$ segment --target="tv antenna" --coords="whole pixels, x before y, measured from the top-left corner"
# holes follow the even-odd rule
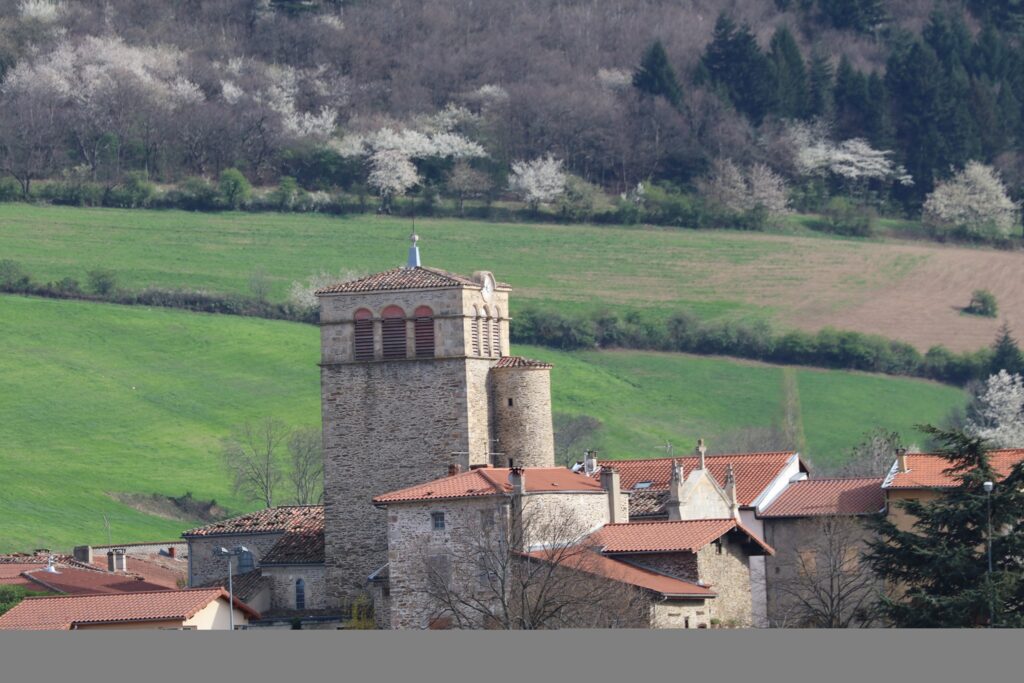
[[[670,441],[666,440],[664,445],[655,447],[655,450],[660,450],[665,451],[666,455],[671,458],[673,456],[674,446]]]

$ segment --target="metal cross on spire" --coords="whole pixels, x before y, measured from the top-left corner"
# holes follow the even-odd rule
[[[419,237],[414,230],[410,237],[411,245],[408,253],[407,268],[413,268],[420,267],[421,265],[420,254],[418,245]]]

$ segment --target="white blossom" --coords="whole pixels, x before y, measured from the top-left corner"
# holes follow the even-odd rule
[[[43,23],[53,23],[60,19],[66,8],[63,3],[50,0],[23,0],[19,5],[19,10],[20,16],[24,19],[34,20]]]
[[[363,275],[353,271],[343,271],[336,275],[325,271],[321,271],[310,276],[305,282],[293,281],[289,291],[288,301],[294,307],[302,311],[312,311],[318,308],[319,302],[315,294],[317,290],[325,288],[333,284],[353,280]]]
[[[976,161],[971,161],[951,179],[939,183],[926,200],[923,209],[923,218],[927,224],[941,228],[963,228],[974,234],[990,236],[1007,236],[1017,222],[1020,205],[1009,198],[1004,185],[994,169]]]
[[[375,188],[380,196],[386,201],[395,196],[401,196],[409,189],[418,184],[420,180],[416,169],[407,155],[401,151],[393,149],[382,149],[373,153],[369,158],[370,171],[368,181],[371,187]]]
[[[549,203],[555,200],[565,192],[566,174],[563,169],[563,162],[549,155],[529,161],[517,161],[512,163],[511,167],[510,188],[522,197],[533,209],[542,203]]]
[[[600,68],[597,73],[597,79],[602,86],[610,90],[625,90],[631,87],[633,75],[630,70],[611,68],[613,69]]]
[[[744,173],[730,160],[714,160],[708,179],[703,184],[703,189],[708,198],[729,210],[738,213],[745,213],[759,208],[763,209],[773,216],[783,215],[789,212],[788,190],[783,179],[764,164],[755,164]]]
[[[221,83],[222,96],[228,104],[234,104],[240,100],[244,94],[243,89],[230,80],[222,80]]]
[[[1024,447],[1024,378],[1017,374],[1011,374],[1003,369],[997,374],[990,376],[985,383],[985,388],[978,397],[978,405],[976,413],[968,423],[967,430],[971,435],[989,440],[994,446],[1004,448]]]
[[[793,123],[788,130],[788,137],[795,151],[796,166],[802,175],[814,175],[832,173],[848,181],[891,180],[904,185],[914,184],[912,179],[903,167],[894,163],[890,158],[892,151],[874,149],[864,139],[854,138],[837,144],[828,139],[828,128],[822,124]]]

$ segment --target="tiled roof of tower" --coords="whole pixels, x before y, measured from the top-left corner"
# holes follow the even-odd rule
[[[278,565],[309,564],[323,564],[325,559],[324,538],[324,531],[322,527],[318,529],[299,529],[286,532],[261,559],[261,565],[273,564]]]
[[[591,536],[589,541],[600,547],[603,553],[620,554],[659,552],[678,552],[683,551],[696,552],[731,531],[737,530],[745,534],[768,553],[774,554],[774,550],[737,520],[729,518],[696,520],[632,522],[605,525]]]
[[[379,495],[372,499],[374,503],[404,502],[488,496],[512,493],[512,488],[509,482],[510,468],[493,468],[488,467],[474,469],[418,485]],[[526,468],[524,474],[526,491],[531,493],[544,492],[603,492],[600,483],[582,474],[575,473],[566,468]]]
[[[720,485],[724,484],[728,467],[732,464],[736,482],[738,503],[743,507],[750,507],[798,454],[790,451],[705,456],[705,462],[710,473]],[[699,466],[699,457],[695,456],[633,460],[600,460],[599,465],[611,467],[619,471],[622,490],[633,490],[638,483],[650,482],[650,485],[641,490],[658,490],[667,489],[671,476],[671,465],[674,460],[683,466],[684,477]]]
[[[885,506],[885,494],[881,487],[883,478],[871,478],[825,479],[817,480],[811,479],[795,482],[788,486],[766,510],[758,515],[763,518],[776,518],[844,515],[863,515],[881,512]]]
[[[716,593],[708,587],[659,573],[605,556],[592,550],[587,549],[577,553],[570,553],[558,558],[560,565],[652,591],[666,597],[682,597],[705,598],[715,597]],[[528,553],[529,557],[551,562],[553,559],[547,551],[540,550]]]
[[[549,369],[554,367],[552,364],[537,360],[516,356],[502,356],[499,360],[493,367],[498,369],[507,368],[526,368]]]
[[[420,266],[410,267],[403,266],[349,281],[333,284],[316,291],[315,295],[409,289],[434,289],[466,286],[480,288],[482,284],[473,279],[436,268]],[[496,288],[509,289],[509,285],[505,283],[496,283]]]
[[[229,535],[249,533],[266,533],[283,532],[296,529],[323,529],[323,505],[311,505],[297,506],[279,506],[261,510],[186,531],[182,535],[183,537]]]
[[[950,461],[936,454],[907,453],[906,457],[907,472],[897,472],[897,463],[894,463],[882,486],[887,489],[946,488],[951,488],[957,485],[956,480],[944,471],[950,467]],[[1024,459],[1024,449],[1004,449],[990,451],[989,456],[991,465],[1000,477],[1006,477],[1015,465]]]
[[[80,595],[27,598],[0,617],[0,630],[55,629],[66,630],[77,624],[129,623],[133,622],[187,620],[218,598],[229,599],[228,593],[221,588],[209,588],[97,595]],[[260,614],[235,598],[235,606],[252,618],[258,618]]]

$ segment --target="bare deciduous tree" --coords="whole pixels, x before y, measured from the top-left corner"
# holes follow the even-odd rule
[[[574,462],[573,452],[579,447],[589,445],[585,442],[593,439],[596,433],[602,426],[602,422],[596,418],[588,415],[574,415],[556,412],[553,416],[554,437],[556,456],[561,464],[570,465]]]
[[[322,433],[320,429],[312,427],[295,430],[288,441],[288,448],[291,458],[290,478],[295,490],[295,503],[302,505],[319,504],[323,502],[323,458]]]
[[[776,607],[776,627],[842,628],[878,626],[883,585],[862,559],[865,538],[868,533],[856,518],[835,516],[804,520],[798,532],[801,543],[790,557],[778,557],[780,573],[771,579]]]
[[[233,434],[222,441],[222,457],[227,468],[234,478],[235,492],[241,492],[251,500],[258,501],[268,508],[273,506],[275,494],[283,476],[283,447],[290,431],[283,422],[275,418],[267,417],[256,423],[246,422],[235,429]]]
[[[897,455],[897,450],[902,447],[902,441],[899,433],[881,428],[877,428],[866,434],[861,442],[853,447],[849,457],[843,465],[830,473],[836,477],[880,477],[885,475],[891,467]]]
[[[579,542],[590,531],[576,515],[547,515],[527,502],[518,505],[505,501],[479,513],[479,518],[441,548],[427,536],[415,540],[417,563],[421,561],[424,573],[418,596],[431,611],[431,623],[462,629],[482,628],[515,630],[528,629],[644,627],[649,625],[649,599],[640,590],[609,577],[605,564],[609,561]]]

